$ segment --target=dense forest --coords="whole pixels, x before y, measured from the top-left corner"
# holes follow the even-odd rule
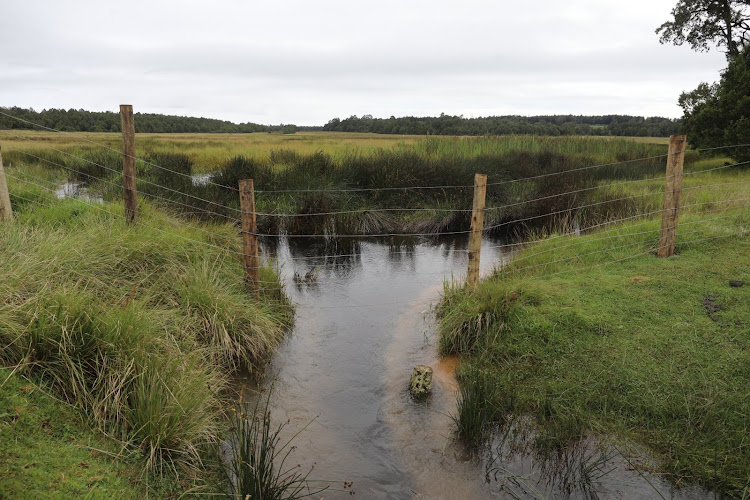
[[[28,123],[0,114],[0,129],[40,129],[32,124],[63,131],[92,132],[120,132],[121,125],[119,112],[92,112],[81,109],[77,110],[51,109],[38,112],[33,110],[16,107],[0,107],[1,112],[32,123]],[[143,113],[135,113],[135,132],[146,133],[245,133],[281,130],[283,126],[267,126],[250,123],[237,124],[224,120]]]
[[[248,122],[237,124],[224,120],[143,113],[135,113],[136,132],[145,133],[237,133],[270,132],[293,133],[298,130],[317,130],[341,132],[366,132],[384,134],[437,135],[495,135],[522,134],[551,136],[568,135],[638,136],[665,137],[679,132],[683,122],[679,119],[617,115],[589,116],[578,115],[520,116],[503,116],[472,118],[442,114],[438,117],[391,117],[386,119],[374,118],[370,115],[354,116],[344,119],[334,118],[322,127],[285,125],[262,125]],[[118,112],[93,112],[80,109],[51,109],[40,111],[15,107],[0,107],[0,129],[38,129],[33,123],[56,130],[86,132],[120,132],[120,118]],[[7,116],[9,114],[26,122]]]
[[[578,115],[520,116],[501,116],[470,118],[442,114],[438,117],[391,117],[387,119],[374,118],[370,115],[352,116],[343,120],[336,118],[328,122],[322,129],[328,131],[355,132],[367,132],[389,134],[482,135],[529,134],[550,136],[577,135],[634,136],[665,137],[680,132],[681,120],[658,117],[648,117],[621,115],[587,116]]]

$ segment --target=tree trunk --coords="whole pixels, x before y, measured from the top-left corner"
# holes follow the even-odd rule
[[[732,28],[732,19],[731,0],[723,0],[723,17],[726,27],[726,32],[728,53],[728,57],[733,57],[738,55],[739,53],[736,43],[733,39]]]

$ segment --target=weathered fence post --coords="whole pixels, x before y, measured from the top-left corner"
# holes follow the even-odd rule
[[[6,180],[3,166],[1,148],[0,151],[0,221],[5,221],[13,219],[13,214]]]
[[[243,250],[243,256],[245,283],[253,288],[256,299],[260,299],[259,266],[257,228],[257,223],[255,210],[254,183],[252,179],[239,180],[240,199],[242,220]]]
[[[123,184],[126,222],[135,223],[137,219],[138,211],[137,193],[135,160],[136,156],[135,145],[135,136],[133,112],[132,105],[120,105],[120,109],[123,143]]]
[[[657,253],[657,257],[669,257],[673,255],[674,251],[683,172],[684,154],[686,146],[686,135],[671,135],[670,140],[667,160],[665,190],[663,204],[661,229]]]
[[[480,256],[482,240],[482,234],[484,222],[485,200],[487,181],[487,176],[483,174],[475,174],[474,187],[474,194],[469,245],[468,273],[467,278],[467,288],[470,292],[474,290],[478,284],[479,278]]]

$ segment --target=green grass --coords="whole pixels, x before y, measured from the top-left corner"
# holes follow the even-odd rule
[[[75,200],[55,200],[42,188],[9,179],[16,220],[0,225],[0,274],[0,364],[17,368],[17,373],[37,381],[73,407],[87,424],[120,444],[150,474],[168,478],[201,477],[213,456],[224,429],[224,400],[230,374],[239,368],[259,372],[291,322],[291,308],[278,289],[278,275],[271,267],[261,269],[261,280],[277,284],[257,301],[244,289],[238,231],[230,225],[187,223],[143,202],[138,225],[125,225],[120,204],[90,204]],[[50,172],[47,179],[13,168],[14,176],[30,175],[40,184],[55,184]]]
[[[138,466],[133,459],[113,459],[121,450],[104,437],[93,434],[73,408],[45,393],[39,386],[24,379],[6,369],[0,369],[0,498],[52,498],[56,499],[77,498],[138,498],[145,489],[138,479]]]
[[[584,436],[602,436],[645,444],[676,483],[698,483],[738,497],[750,481],[750,447],[747,442],[750,399],[750,275],[750,213],[745,209],[681,216],[676,257],[657,259],[652,252],[657,243],[659,222],[654,220],[620,225],[606,233],[538,241],[522,251],[512,263],[481,283],[474,295],[460,289],[448,290],[440,309],[442,353],[460,352],[468,355],[459,370],[462,396],[458,421],[476,422],[478,412],[494,417],[488,425],[501,425],[520,416],[532,416],[531,448],[544,456],[554,456],[572,447]],[[744,280],[745,287],[729,287],[729,280]],[[721,310],[709,312],[710,305],[720,306]]]

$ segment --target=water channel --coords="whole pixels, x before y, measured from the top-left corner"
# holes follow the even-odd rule
[[[432,306],[439,300],[444,280],[464,280],[467,263],[466,239],[455,239],[399,245],[381,241],[360,242],[356,251],[344,250],[345,256],[325,256],[331,250],[317,245],[291,245],[286,240],[265,253],[277,260],[289,295],[297,305],[294,329],[273,357],[264,386],[271,391],[272,418],[277,422],[286,421],[285,440],[309,424],[293,441],[297,448],[290,459],[305,471],[314,465],[310,478],[336,481],[331,488],[314,498],[346,498],[351,492],[342,490],[343,481],[351,481],[357,498],[424,499],[525,498],[590,498],[592,491],[567,491],[549,481],[549,474],[527,456],[500,457],[502,450],[495,450],[480,458],[473,457],[454,438],[450,415],[455,413],[457,387],[453,373],[458,360],[438,358],[436,327]],[[609,460],[601,468],[614,469],[597,480],[597,498],[704,498],[701,490],[672,491],[666,481],[634,471],[622,457]],[[427,404],[414,403],[407,390],[411,368],[418,364],[431,365],[435,372],[433,395]],[[480,269],[485,275],[509,257],[501,242],[484,239]],[[592,443],[592,456],[599,452]]]

